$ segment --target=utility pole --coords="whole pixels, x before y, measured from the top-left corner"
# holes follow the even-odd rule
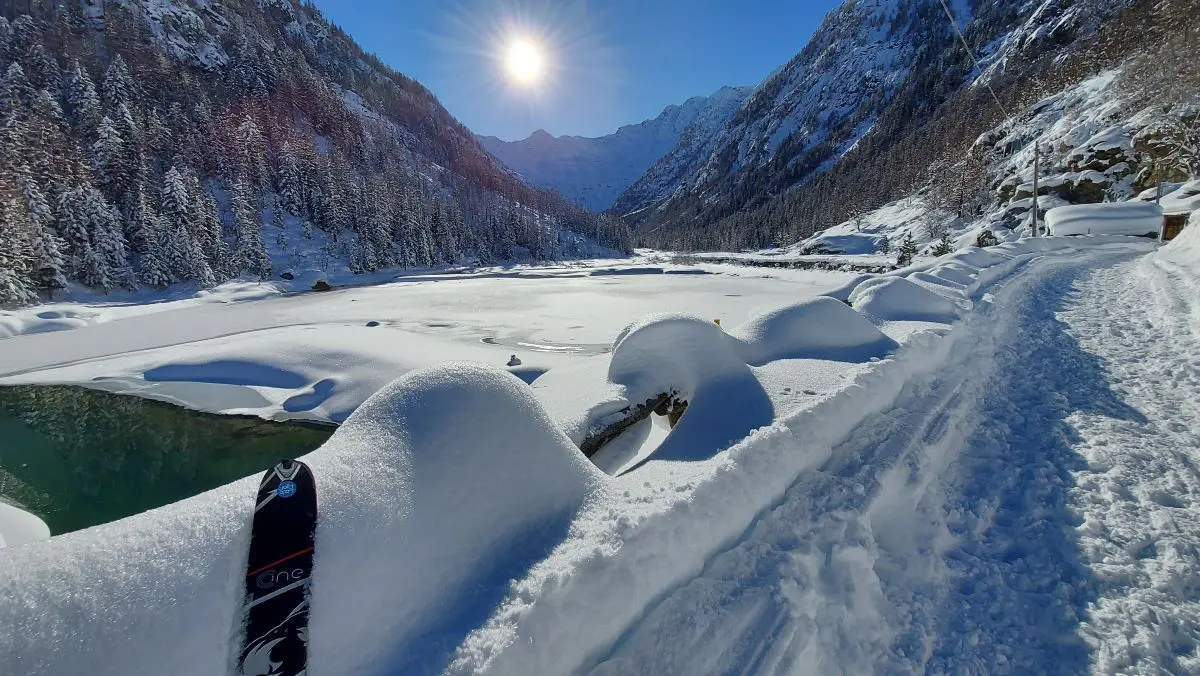
[[[1040,161],[1040,145],[1035,141],[1034,146],[1034,166],[1033,179],[1032,236],[1037,238],[1039,229],[1038,197],[1039,185]]]

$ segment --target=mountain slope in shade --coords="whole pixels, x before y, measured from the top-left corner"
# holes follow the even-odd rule
[[[694,97],[679,105],[668,106],[657,118],[622,127],[612,134],[595,138],[572,136],[556,137],[540,129],[525,139],[511,143],[492,136],[477,137],[486,149],[533,185],[554,190],[592,211],[602,211],[611,207],[618,196],[660,158],[685,137],[705,141],[712,138],[752,91],[753,87],[724,87],[707,97]]]

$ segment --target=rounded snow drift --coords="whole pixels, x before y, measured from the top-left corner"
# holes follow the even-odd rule
[[[850,302],[854,308],[868,317],[880,321],[919,321],[949,323],[957,320],[960,310],[955,303],[907,279],[896,277],[881,277],[861,284],[850,296]]]
[[[776,310],[754,318],[732,333],[740,341],[742,356],[746,362],[757,366],[781,359],[798,358],[826,359],[835,361],[864,362],[874,357],[881,357],[898,346],[896,342],[882,333],[876,326],[843,302],[831,297],[816,297],[794,305]]]

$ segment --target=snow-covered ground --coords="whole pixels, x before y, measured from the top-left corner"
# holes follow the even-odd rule
[[[400,370],[481,348],[498,368],[521,339],[551,351],[528,353],[533,389],[495,367],[445,365],[416,370],[371,397],[309,461],[318,476],[322,510],[313,578],[312,669],[332,673],[1064,673],[1184,673],[1196,671],[1200,630],[1196,450],[1200,296],[1200,227],[1159,251],[1142,239],[1093,237],[1029,240],[964,251],[874,279],[708,267],[708,276],[635,273],[572,277],[515,295],[538,309],[510,318],[497,305],[520,279],[431,281],[422,305],[403,305],[397,288],[346,290],[342,304],[311,296],[309,309],[289,309],[290,298],[232,304],[271,326],[257,347],[208,339],[173,357],[170,347],[50,369],[54,379],[96,377],[105,363],[155,386],[202,375],[207,381],[279,376],[279,390],[302,386],[265,367],[353,383],[366,377],[319,351],[289,352],[287,313],[306,319],[314,338],[339,327],[356,330],[371,315],[393,323],[401,349],[420,336],[444,350],[387,367]],[[254,478],[152,512],[0,552],[0,627],[0,673],[220,673],[231,651]],[[626,432],[624,455],[602,472],[578,453],[575,437],[619,408],[667,388],[690,404],[673,431],[654,419]],[[647,318],[608,336],[612,349],[558,350],[604,343],[587,328],[563,334],[565,313],[604,309],[627,318],[648,309],[692,312]],[[0,352],[24,340],[78,337],[73,348],[118,349],[87,333],[138,319],[130,317],[71,331],[9,339]],[[436,339],[417,325],[454,296],[461,301],[450,337]],[[338,336],[340,346],[376,360],[385,349],[357,333]],[[188,331],[217,318],[199,303],[176,311],[200,314]],[[530,319],[541,311],[563,313],[542,325]],[[18,379],[39,381],[45,373],[29,369]],[[437,286],[465,285],[443,299]],[[239,354],[246,364],[217,366]]]
[[[502,366],[516,353],[526,378],[609,351],[614,337],[634,318],[658,312],[686,312],[735,326],[756,315],[845,284],[851,275],[787,270],[763,271],[720,265],[687,266],[602,261],[553,267],[483,270],[473,273],[408,276],[391,284],[282,296],[271,285],[237,284],[197,297],[150,304],[61,304],[37,307],[0,317],[26,334],[0,341],[0,384],[75,383],[169,401],[205,411],[340,422],[372,393],[410,370],[451,360],[469,360]]]

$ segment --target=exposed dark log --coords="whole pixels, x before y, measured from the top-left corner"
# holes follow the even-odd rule
[[[601,429],[591,431],[580,445],[580,449],[586,457],[591,457],[602,448],[626,430],[649,417],[653,413],[662,410],[667,414],[680,402],[673,402],[674,393],[663,393],[640,404],[624,409],[617,414],[617,420]]]

